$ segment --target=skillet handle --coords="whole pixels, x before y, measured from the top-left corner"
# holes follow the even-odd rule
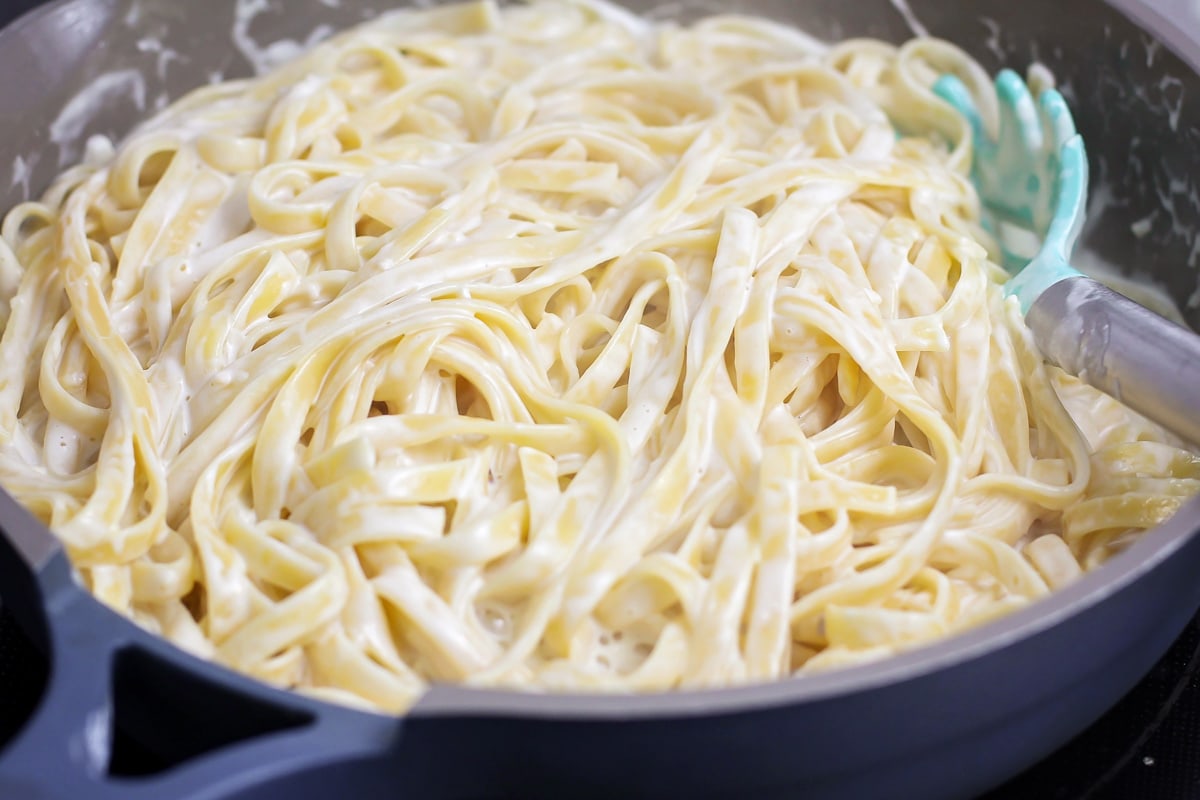
[[[1167,320],[1085,275],[1063,279],[1048,287],[1029,308],[1026,319],[1043,354],[1054,363],[1187,440],[1200,444],[1200,336]]]
[[[4,520],[3,530],[0,530],[0,586],[3,590],[2,599],[33,644],[44,654],[49,650],[49,636],[45,611],[46,599],[73,584],[69,569],[64,573],[54,562],[62,556],[61,545],[51,532],[28,512],[6,491],[0,488],[0,520]]]
[[[400,719],[358,712],[268,687],[193,657],[145,631],[94,600],[74,579],[65,554],[60,550],[45,557],[36,573],[26,554],[14,553],[10,525],[38,524],[7,496],[0,500],[0,511],[9,511],[0,540],[0,573],[25,576],[24,592],[13,595],[5,583],[5,600],[22,624],[33,622],[32,633],[49,657],[50,671],[42,701],[30,720],[0,754],[0,797],[27,800],[242,800],[273,796],[285,786],[304,788],[300,796],[330,796],[345,784],[344,774],[386,777],[386,770],[345,769],[349,765],[392,759],[402,731]],[[113,775],[110,769],[117,725],[122,717],[122,685],[143,739],[148,735],[176,755],[178,763],[152,775]],[[362,787],[354,796],[396,796],[395,783]],[[230,742],[227,728],[235,728],[241,741]],[[37,608],[17,606],[37,600]]]

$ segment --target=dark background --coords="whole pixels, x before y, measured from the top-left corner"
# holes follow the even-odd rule
[[[1200,653],[1200,617],[1196,618],[1168,653],[1133,691],[1082,735],[1022,775],[987,796],[985,800],[1200,800]],[[17,730],[39,694],[44,665],[7,614],[0,612],[0,744]],[[0,27],[40,4],[41,0],[0,0]]]

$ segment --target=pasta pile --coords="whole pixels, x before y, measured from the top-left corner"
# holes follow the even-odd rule
[[[971,184],[969,129],[928,87],[946,70],[986,87],[983,71],[952,44],[921,38],[899,48],[863,39],[827,46],[784,26],[746,16],[714,16],[686,26],[647,22],[606,3],[540,1],[502,8],[485,1],[394,13],[339,35],[270,75],[203,87],[62,175],[40,200],[13,208],[0,230],[0,484],[58,534],[90,592],[185,649],[271,683],[370,708],[401,712],[436,680],[553,690],[660,690],[759,681],[872,659],[950,634],[1034,601],[1101,563],[1200,489],[1200,462],[1159,428],[1042,362],[1002,284]]]

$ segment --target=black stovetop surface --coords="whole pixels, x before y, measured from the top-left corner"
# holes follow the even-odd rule
[[[1081,735],[1031,769],[986,796],[985,800],[1200,800],[1200,619],[1199,615],[1148,675],[1121,702]],[[44,662],[28,644],[9,615],[0,610],[0,746],[9,739],[32,710],[44,678]],[[0,27],[39,4],[42,0],[0,0]]]

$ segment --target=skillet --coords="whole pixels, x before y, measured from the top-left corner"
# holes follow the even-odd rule
[[[179,651],[98,604],[76,583],[65,556],[50,533],[0,491],[0,596],[50,662],[51,670],[38,710],[0,756],[0,797],[225,800],[268,797],[729,796],[828,798],[963,798],[982,792],[1039,759],[1095,720],[1149,669],[1200,606],[1200,498],[1101,569],[1048,599],[969,633],[875,664],[764,685],[644,696],[542,695],[436,686],[402,719],[355,711],[269,687]],[[1091,152],[1094,189],[1083,247],[1097,259],[1131,267],[1169,291],[1197,328],[1200,308],[1188,302],[1197,290],[1200,208],[1200,15],[1182,0],[1071,0],[1042,4],[994,0],[751,0],[737,9],[795,23],[826,39],[865,34],[899,42],[919,28],[958,42],[991,70],[1042,61],[1057,75]],[[0,33],[0,112],[3,209],[41,190],[60,168],[79,158],[88,134],[121,135],[157,106],[210,78],[249,75],[254,62],[289,52],[311,38],[371,16],[374,0],[56,0]],[[715,1],[658,7],[653,13],[684,16],[729,8]],[[150,757],[148,774],[129,775],[121,753],[132,746]],[[654,10],[653,3],[627,0],[636,11]]]

